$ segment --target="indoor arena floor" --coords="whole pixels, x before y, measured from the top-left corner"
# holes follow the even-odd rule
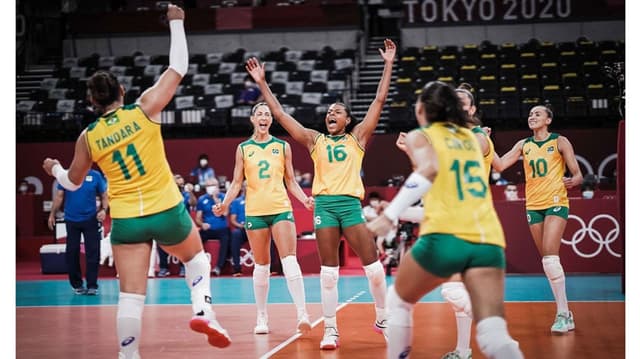
[[[384,337],[371,330],[375,316],[373,303],[365,276],[341,276],[339,280],[339,299],[338,324],[340,335],[340,347],[334,351],[320,351],[319,346],[323,328],[320,303],[319,277],[305,276],[305,290],[313,330],[303,337],[295,333],[295,308],[288,293],[284,276],[271,277],[268,309],[270,333],[266,335],[254,335],[255,311],[251,278],[212,278],[211,284],[215,311],[220,322],[229,332],[233,343],[226,349],[210,348],[204,335],[189,331],[188,324],[191,314],[189,294],[183,278],[154,278],[149,280],[143,324],[140,352],[144,359],[188,358],[386,358]],[[511,335],[518,341],[526,358],[623,358],[625,354],[625,312],[620,275],[583,275],[567,277],[567,293],[577,330],[565,335],[552,335],[549,329],[555,316],[555,306],[549,284],[544,276],[508,275],[506,282],[506,315]],[[73,358],[112,359],[117,357],[116,320],[118,280],[99,278],[100,292],[98,296],[80,296],[73,294],[67,280],[20,280],[16,282],[16,358]],[[436,289],[423,298],[415,310],[413,358],[438,358],[456,346],[455,316]],[[472,339],[473,359],[484,358]],[[393,277],[387,277],[389,285]]]

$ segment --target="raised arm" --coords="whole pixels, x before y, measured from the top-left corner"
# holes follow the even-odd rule
[[[384,61],[384,69],[377,89],[376,96],[369,108],[362,122],[355,126],[352,132],[356,137],[362,147],[364,147],[377,126],[380,116],[386,101],[390,85],[392,73],[392,69],[396,51],[396,47],[392,40],[386,39],[384,40],[385,50],[378,49]]]
[[[91,167],[92,161],[89,151],[88,144],[86,141],[86,130],[81,133],[76,142],[73,159],[68,171],[62,167],[57,159],[46,158],[43,163],[43,167],[46,173],[56,178],[59,184],[68,190],[73,191],[77,190],[82,184],[87,173]]]
[[[292,152],[289,144],[287,142],[285,145],[285,172],[284,176],[285,184],[289,192],[292,194],[309,210],[313,209],[314,203],[313,197],[307,196],[302,189],[296,180],[292,164]]]
[[[237,146],[235,158],[235,162],[233,174],[233,179],[225,195],[224,199],[221,204],[216,204],[213,209],[216,216],[225,215],[227,212],[230,205],[240,192],[242,184],[244,180],[244,165],[243,161],[242,150],[240,146]]]
[[[262,65],[257,58],[253,57],[247,60],[246,69],[259,87],[264,99],[271,111],[273,116],[292,137],[298,142],[306,147],[310,152],[313,146],[315,137],[317,136],[318,131],[306,128],[286,112],[271,91],[266,81],[266,76],[263,62]]]
[[[508,168],[518,161],[521,155],[524,142],[524,138],[516,143],[512,149],[501,157],[496,153],[494,154],[494,158],[492,162],[492,166],[496,171],[501,172]]]
[[[173,97],[177,88],[183,77],[188,72],[188,53],[186,39],[183,22],[184,18],[184,12],[180,7],[170,4],[167,11],[167,17],[169,21],[171,40],[169,59],[170,64],[168,69],[164,71],[158,80],[154,85],[143,92],[137,102],[145,113],[155,122],[160,123],[160,113]]]
[[[567,166],[573,177],[564,177],[563,181],[566,187],[570,188],[581,185],[583,180],[583,177],[575,155],[574,150],[571,143],[567,138],[563,136],[558,136],[558,149],[562,155]]]

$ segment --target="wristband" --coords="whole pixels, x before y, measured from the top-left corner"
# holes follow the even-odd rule
[[[55,164],[52,168],[51,171],[53,175],[61,186],[67,190],[74,191],[81,187],[81,185],[77,185],[72,182],[71,181],[68,176],[68,171],[59,164]]]
[[[421,199],[424,194],[431,188],[432,182],[417,172],[413,172],[405,182],[402,188],[389,205],[384,211],[384,215],[392,221],[396,221],[401,214],[411,205]]]

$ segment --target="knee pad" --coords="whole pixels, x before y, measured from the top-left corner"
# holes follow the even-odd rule
[[[518,343],[509,336],[507,329],[506,321],[502,318],[497,316],[482,319],[477,325],[476,339],[480,348],[484,355],[490,358],[522,358],[522,355],[519,349]]]
[[[388,322],[390,326],[405,327],[413,327],[413,312],[414,304],[409,303],[400,298],[395,289],[395,285],[392,285],[388,288],[386,300],[386,307]]]
[[[368,265],[363,267],[365,271],[367,277],[370,282],[374,285],[378,285],[385,282],[385,272],[383,267],[380,261],[376,259],[376,261]]]
[[[144,307],[145,295],[131,293],[121,292],[119,295],[119,299],[117,313],[117,318],[130,318],[141,319]]]
[[[321,266],[321,270],[320,274],[321,284],[322,288],[330,290],[336,287],[338,281],[339,275],[339,267]]]
[[[467,290],[462,282],[448,282],[442,284],[441,292],[441,296],[453,307],[454,311],[458,313],[460,312],[464,313],[470,317],[472,317],[471,302]]]
[[[542,261],[543,267],[545,274],[550,281],[554,281],[560,279],[564,277],[564,273],[563,268],[560,262],[559,256],[555,255],[548,256],[543,256]]]
[[[258,285],[259,286],[266,286],[268,283],[270,272],[270,264],[262,265],[256,263],[254,266],[253,274],[253,278],[254,284]]]
[[[281,259],[282,268],[285,278],[290,281],[302,278],[302,273],[298,261],[294,255],[290,255]]]

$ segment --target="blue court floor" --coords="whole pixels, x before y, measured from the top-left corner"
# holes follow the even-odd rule
[[[67,280],[37,280],[16,282],[16,307],[82,306],[117,305],[118,296],[118,279],[100,279],[98,296],[84,296],[74,295]],[[566,283],[568,301],[625,301],[624,296],[621,292],[621,277],[617,275],[568,275]],[[505,298],[506,302],[553,302],[553,296],[546,277],[541,275],[508,275],[506,279]],[[223,304],[254,304],[252,281],[251,276],[241,278],[211,278],[211,285],[214,305]],[[153,278],[148,281],[146,304],[161,305],[190,304],[190,295],[183,278]],[[374,302],[369,293],[367,279],[363,276],[341,276],[339,280],[339,302],[351,301],[355,303],[363,303]],[[271,277],[268,303],[291,303],[284,276]],[[320,303],[319,276],[305,276],[305,288],[307,303]],[[421,302],[443,302],[440,292],[437,288],[423,298]],[[387,277],[387,284],[393,283],[393,277]]]

